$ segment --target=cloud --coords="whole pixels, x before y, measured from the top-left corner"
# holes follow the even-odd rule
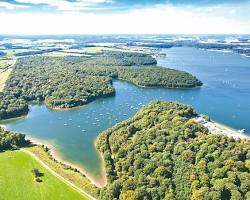
[[[250,21],[248,16],[247,18],[237,17],[229,13],[231,7],[198,7],[183,6],[185,7],[166,5],[160,5],[152,8],[134,9],[117,13],[101,13],[67,12],[46,14],[42,13],[0,13],[1,28],[0,33],[5,34],[214,34],[220,34],[233,33],[235,34],[250,33]],[[244,8],[248,11],[249,7]]]
[[[60,0],[16,0],[16,2],[21,3],[37,5],[43,4],[46,5],[53,7],[54,7],[59,11],[74,11],[87,10],[91,10],[91,9],[95,10],[99,8],[99,9],[103,9],[105,8],[95,7],[97,6],[104,3],[112,3],[112,0],[77,0],[73,2],[74,1]]]
[[[27,8],[30,6],[22,5],[13,4],[6,2],[0,2],[0,8],[11,10],[13,10],[19,8]]]

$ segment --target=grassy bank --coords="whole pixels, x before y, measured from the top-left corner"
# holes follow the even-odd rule
[[[44,199],[48,200],[65,199],[83,200],[88,198],[52,174],[30,155],[20,150],[14,151],[8,151],[0,153],[0,163],[5,163],[0,165],[0,199],[8,200],[17,199],[30,199],[28,200]],[[42,175],[41,178],[42,182],[37,182],[31,170],[37,168]]]
[[[59,162],[51,156],[51,154],[43,147],[39,145],[27,148],[24,148],[32,153],[43,162],[47,165],[54,171],[63,177],[67,180],[71,182],[88,193],[96,197],[98,196],[98,190],[96,186],[85,176],[78,171],[77,169],[72,167],[68,165],[63,164]]]

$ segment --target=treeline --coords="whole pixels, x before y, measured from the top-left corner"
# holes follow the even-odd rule
[[[15,56],[27,56],[32,55],[43,54],[52,52],[57,51],[63,50],[60,48],[53,48],[51,49],[38,50],[30,51],[26,51],[22,52],[14,53]]]
[[[0,91],[0,120],[17,117],[24,115],[26,115],[28,112],[29,111],[27,102],[23,99],[21,98],[17,98],[17,95],[15,95],[8,91],[9,92],[1,93]]]
[[[157,63],[157,61],[151,56],[147,54],[141,53],[130,52],[114,51],[105,51],[99,55],[103,58],[101,59],[106,58],[115,57],[116,63],[113,64],[116,66],[134,66],[151,65],[156,65]]]
[[[71,79],[65,78],[65,80],[60,80],[60,82],[55,90],[46,97],[45,102],[48,106],[54,108],[52,107],[69,108],[74,107],[89,103],[99,97],[105,97],[112,96],[115,94],[115,90],[112,86],[112,82],[111,78],[102,76],[92,76],[86,75],[88,76],[80,77],[76,76],[75,78],[74,75]]]
[[[195,112],[191,107],[173,102],[153,102],[139,111],[135,116],[111,128],[99,135],[96,146],[102,154],[105,161],[108,184],[100,192],[100,199],[106,200],[113,199],[134,200],[149,199],[160,200],[164,199],[169,200],[188,200],[186,199],[199,200],[204,199],[209,200],[216,199],[225,200],[245,200],[250,198],[250,140],[235,140],[226,136],[209,134],[207,129],[195,122],[192,118],[196,116]]]
[[[175,70],[157,67],[132,67],[130,66],[138,65],[142,66],[147,65],[151,62],[152,57],[146,54],[132,53],[124,53],[124,59],[121,52],[104,52],[102,57],[100,53],[92,57],[44,57],[40,56],[26,57],[18,59],[9,78],[6,83],[3,93],[0,94],[0,120],[17,117],[28,113],[28,104],[31,102],[45,103],[48,107],[63,109],[83,105],[92,101],[97,98],[111,96],[115,95],[115,91],[112,85],[112,78],[118,78],[127,80],[137,85],[144,86],[156,86],[176,88],[183,87],[194,87],[202,84],[198,79],[187,73]]]
[[[21,147],[25,146],[29,144],[29,141],[25,139],[25,135],[20,133],[12,133],[8,131],[5,131],[4,129],[0,127],[0,151],[15,149]]]

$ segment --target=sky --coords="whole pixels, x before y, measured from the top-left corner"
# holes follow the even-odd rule
[[[250,0],[154,0],[0,0],[0,34],[31,35],[56,34],[250,34]]]

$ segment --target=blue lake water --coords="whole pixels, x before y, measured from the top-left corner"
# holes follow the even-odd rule
[[[193,48],[182,48],[172,48],[163,50],[167,55],[167,57],[158,59],[158,65],[187,71],[197,76],[205,84],[201,88],[187,89],[139,88],[133,85],[123,81],[114,81],[113,84],[116,90],[116,96],[107,98],[100,99],[85,106],[78,109],[67,111],[52,111],[41,105],[30,106],[30,111],[27,117],[20,120],[11,121],[4,124],[8,130],[22,132],[34,138],[45,140],[52,144],[63,159],[82,167],[96,177],[100,177],[100,172],[101,164],[99,155],[94,146],[94,142],[97,136],[100,132],[129,117],[136,113],[141,106],[153,100],[171,100],[180,102],[191,105],[195,108],[197,112],[209,115],[212,119],[237,129],[245,129],[250,133],[250,59],[236,54],[202,50]]]

